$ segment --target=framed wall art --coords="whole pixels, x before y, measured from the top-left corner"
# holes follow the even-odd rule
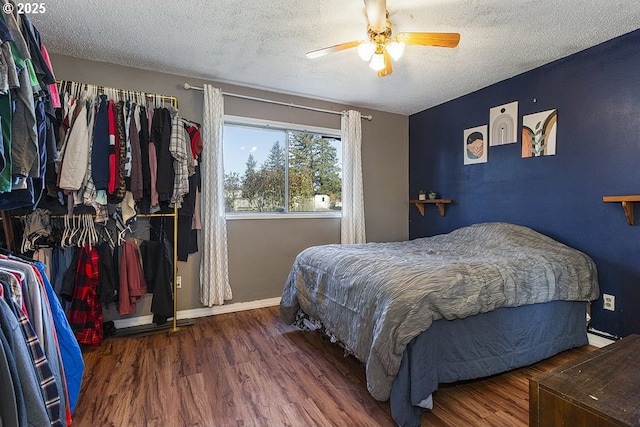
[[[523,116],[522,137],[522,158],[555,155],[556,151],[557,115],[557,109],[541,112]]]
[[[487,125],[480,126],[464,130],[464,165],[482,163],[486,163],[488,158],[487,135]]]

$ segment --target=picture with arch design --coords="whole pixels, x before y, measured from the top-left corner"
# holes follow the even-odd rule
[[[517,143],[518,113],[518,102],[515,101],[510,103],[495,107],[490,109],[489,146],[497,146],[506,144]]]

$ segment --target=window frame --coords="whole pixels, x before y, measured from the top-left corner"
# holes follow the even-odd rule
[[[230,125],[253,127],[286,131],[308,132],[318,134],[337,139],[342,143],[341,129],[337,129],[291,123],[233,115],[224,115],[224,119],[223,126]],[[225,212],[225,216],[227,220],[244,220],[249,219],[253,220],[270,219],[317,219],[342,218],[342,210],[328,211],[306,212],[292,212],[288,211],[282,212]],[[288,141],[286,141],[286,146],[287,164],[285,170],[285,186],[286,200],[288,200],[289,194],[288,160],[289,152]],[[341,180],[343,167],[341,163]]]

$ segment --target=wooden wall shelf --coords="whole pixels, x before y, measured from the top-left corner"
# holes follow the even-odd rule
[[[625,195],[621,196],[603,196],[603,202],[617,202],[621,203],[628,225],[634,225],[634,215],[633,202],[640,202],[640,195]]]
[[[451,199],[429,199],[425,200],[410,200],[410,203],[414,204],[421,215],[424,216],[424,204],[435,204],[441,216],[445,216],[445,205],[452,203]]]

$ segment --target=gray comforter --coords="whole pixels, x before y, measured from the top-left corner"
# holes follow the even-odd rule
[[[288,324],[292,323],[299,309],[317,319],[366,365],[367,387],[374,398],[386,401],[399,368],[403,352],[408,343],[438,319],[456,319],[490,311],[500,307],[510,307],[559,300],[591,301],[599,297],[595,264],[587,255],[528,228],[507,223],[484,223],[462,228],[447,234],[404,242],[317,246],[303,250],[296,259],[284,288],[280,305],[282,319]]]

